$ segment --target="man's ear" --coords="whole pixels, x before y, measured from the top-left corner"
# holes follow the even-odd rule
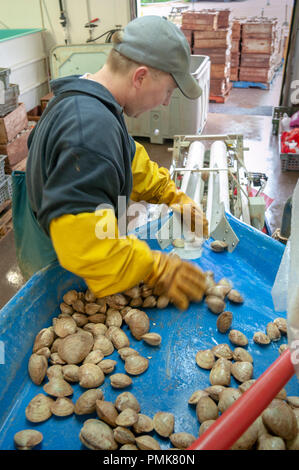
[[[142,85],[144,80],[148,75],[149,74],[149,70],[148,67],[144,66],[138,66],[140,67],[136,68],[132,76],[132,81],[134,86],[139,89]]]

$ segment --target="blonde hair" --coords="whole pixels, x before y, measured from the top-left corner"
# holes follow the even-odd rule
[[[107,59],[107,64],[112,72],[119,74],[125,74],[129,73],[133,69],[134,69],[144,64],[149,70],[153,78],[157,79],[163,75],[167,74],[166,72],[156,69],[145,64],[139,63],[131,59],[126,57],[113,48],[110,52]],[[112,44],[120,44],[123,39],[123,32],[124,31],[120,30],[115,32],[112,36],[111,41],[112,39]]]

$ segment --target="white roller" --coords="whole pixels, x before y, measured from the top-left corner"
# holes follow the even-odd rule
[[[202,204],[201,203],[202,186],[204,183],[199,172],[192,173],[191,171],[185,171],[184,174],[181,187],[181,190],[191,198],[198,204]],[[185,167],[187,169],[196,169],[203,168],[205,148],[201,142],[196,141],[191,143],[188,154],[187,161]]]

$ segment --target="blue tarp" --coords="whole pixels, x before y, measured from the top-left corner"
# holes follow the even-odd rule
[[[97,414],[61,418],[53,416],[43,423],[35,424],[26,420],[25,409],[31,399],[38,393],[45,393],[41,386],[34,385],[28,376],[27,367],[35,336],[43,328],[52,325],[52,318],[59,314],[59,305],[65,292],[73,288],[78,290],[87,288],[82,280],[61,268],[58,264],[53,264],[34,275],[30,280],[0,312],[0,338],[2,349],[0,369],[0,449],[14,449],[13,437],[16,432],[27,428],[40,430],[44,436],[40,449],[75,450],[84,448],[78,437],[84,421],[89,418],[95,418]],[[169,411],[175,415],[175,432],[187,431],[197,437],[199,426],[194,407],[188,404],[188,400],[194,391],[209,386],[209,372],[198,367],[195,361],[197,350],[210,348],[217,344],[228,343],[233,348],[226,334],[218,333],[216,326],[217,316],[210,312],[203,301],[191,305],[187,312],[180,313],[173,305],[163,310],[145,309],[150,319],[150,331],[159,333],[163,338],[160,347],[152,347],[134,339],[125,324],[124,329],[130,338],[131,346],[146,357],[150,357],[148,370],[141,375],[132,377],[133,383],[128,389],[112,389],[108,376],[101,387],[106,401],[113,401],[124,390],[133,392],[141,406],[141,412],[151,417],[158,411]],[[211,240],[205,242],[201,258],[195,261],[205,270],[213,270],[217,282],[223,277],[227,277],[246,299],[243,305],[237,305],[227,301],[226,309],[233,312],[232,328],[240,330],[247,335],[249,343],[247,348],[254,358],[254,378],[258,378],[269,365],[278,357],[280,344],[288,342],[285,336],[278,341],[265,346],[256,345],[252,340],[255,330],[265,331],[268,322],[279,316],[285,317],[285,312],[274,312],[271,291],[285,246],[227,214],[229,221],[240,241],[234,252],[214,253],[209,247]],[[136,235],[143,239],[155,231],[157,223],[153,222],[135,231]],[[286,386],[288,395],[298,395],[299,387],[295,375]],[[117,360],[116,372],[125,372],[124,363],[115,350],[109,358]],[[151,432],[164,449],[171,447],[170,441]],[[74,391],[73,402],[86,390],[76,384],[72,384]],[[159,248],[156,240],[152,239],[147,241],[153,250]],[[232,377],[231,386],[236,387],[240,384]]]

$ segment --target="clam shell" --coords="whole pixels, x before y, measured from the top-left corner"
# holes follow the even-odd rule
[[[88,448],[94,450],[116,450],[118,446],[114,438],[113,432],[109,425],[100,420],[96,419],[89,419],[85,421],[79,435],[80,441]]]
[[[111,308],[119,309],[127,305],[128,303],[128,299],[123,294],[119,293],[108,296],[106,296],[106,301]]]
[[[161,344],[162,339],[160,335],[156,333],[147,333],[143,335],[142,334],[141,338],[143,341],[152,346],[157,346]]]
[[[242,393],[239,389],[231,387],[227,387],[229,388],[224,388],[219,397],[218,406],[220,412],[223,413],[242,395]]]
[[[157,298],[157,302],[156,307],[160,309],[166,308],[167,307],[169,303],[169,299],[168,297],[164,295],[161,295]]]
[[[114,328],[111,334],[111,339],[112,343],[117,350],[130,346],[130,341],[128,337],[124,331],[122,329],[118,328]]]
[[[93,413],[96,409],[96,401],[99,400],[103,399],[103,392],[99,389],[90,389],[80,395],[75,404],[74,410],[76,414],[80,415]]]
[[[89,353],[86,357],[83,362],[83,364],[90,363],[97,364],[104,359],[104,355],[100,349],[97,350],[94,350]]]
[[[135,286],[130,289],[126,290],[124,293],[125,295],[131,298],[136,298],[140,297],[141,293],[141,290],[139,286]]]
[[[208,370],[212,368],[215,363],[215,357],[213,352],[209,349],[205,350],[201,350],[196,353],[196,362],[198,366],[204,369]]]
[[[200,426],[199,431],[199,436],[201,436],[213,423],[217,420],[208,420],[204,421]]]
[[[277,325],[273,322],[269,322],[266,328],[267,334],[271,341],[277,341],[281,338],[281,334],[279,329]]]
[[[68,381],[69,382],[75,382],[73,383],[79,382],[79,366],[74,364],[68,364],[63,366],[62,367],[62,372],[64,380]]]
[[[158,412],[154,415],[153,419],[153,423],[155,431],[161,436],[164,437],[168,437],[173,433],[174,427],[174,416],[172,413],[166,412]]]
[[[66,337],[59,343],[58,348],[58,354],[66,363],[71,364],[77,364],[83,361],[88,354],[91,350],[93,346],[93,339],[92,335],[87,332],[81,333],[81,332],[70,335]]]
[[[130,307],[137,308],[137,307],[141,307],[143,303],[143,299],[141,296],[133,299],[131,299],[130,303]],[[123,317],[125,316],[124,314]]]
[[[253,341],[258,344],[262,345],[266,345],[270,343],[270,339],[269,336],[262,332],[258,331],[259,332],[254,333],[253,337]]]
[[[255,383],[256,380],[255,379],[251,379],[249,380],[248,380],[242,383],[238,386],[238,389],[243,393],[249,389],[253,383]]]
[[[115,309],[109,308],[107,311],[106,316],[106,320],[105,322],[106,326],[115,326],[120,328],[122,324],[123,320],[123,318],[119,311]]]
[[[259,427],[258,421],[257,420],[253,422],[253,423],[242,435],[233,445],[230,450],[247,450],[252,449],[258,437]]]
[[[222,333],[226,333],[231,326],[233,318],[233,316],[232,312],[228,311],[224,311],[218,316],[216,324],[218,331]]]
[[[125,360],[125,368],[126,372],[132,375],[139,375],[143,373],[148,368],[149,364],[149,360],[139,355],[130,355],[132,356],[128,356]]]
[[[214,240],[216,241],[211,242],[210,247],[212,251],[217,252],[222,252],[228,249],[228,244],[224,241],[218,240]]]
[[[274,323],[278,328],[281,334],[286,335],[287,333],[287,322],[285,318],[284,318],[279,317],[274,319]]]
[[[34,353],[30,356],[28,366],[28,371],[31,379],[36,385],[40,385],[45,377],[46,375],[47,370],[48,366],[48,362],[45,356]]]
[[[113,353],[114,349],[114,347],[111,341],[107,337],[102,335],[97,335],[94,341],[93,350],[100,349],[104,355],[105,356],[107,356]]]
[[[231,376],[231,364],[229,360],[221,357],[216,361],[214,366],[213,367],[210,372],[210,376],[209,377],[211,385],[220,385],[227,386],[230,384]]]
[[[157,302],[156,297],[152,295],[147,297],[146,297],[143,302],[142,307],[145,308],[154,308],[156,306]]]
[[[103,360],[97,364],[102,370],[105,373],[103,374],[108,374],[114,371],[115,367],[117,363],[117,361],[110,359],[107,359]]]
[[[225,387],[221,385],[212,385],[203,390],[216,402],[218,402],[220,397],[221,392],[225,389]]]
[[[116,425],[120,426],[129,427],[134,425],[138,420],[138,415],[136,411],[131,408],[127,408],[120,412],[115,421]]]
[[[174,433],[169,436],[169,438],[174,447],[181,449],[187,449],[196,439],[196,437],[189,433],[185,432],[177,432],[179,433]]]
[[[135,437],[132,431],[131,431],[125,427],[121,426],[117,426],[113,431],[115,441],[121,444],[133,444],[135,441]]]
[[[48,419],[52,414],[51,410],[51,406],[53,399],[41,393],[33,398],[26,407],[25,412],[26,417],[29,421],[37,423],[42,422]]]
[[[79,327],[83,327],[85,325],[89,322],[88,317],[84,314],[79,313],[75,312],[72,316],[73,320],[75,321],[77,326]]]
[[[86,323],[88,324],[84,325],[83,330],[87,331],[92,333],[94,337],[98,336],[99,335],[105,335],[108,329],[107,326],[102,323]]]
[[[84,300],[78,299],[73,302],[72,301],[72,306],[74,309],[76,311],[80,313],[85,313],[85,305],[83,301]]]
[[[74,413],[74,404],[70,399],[65,397],[60,397],[62,398],[57,398],[52,404],[50,409],[51,409],[52,414],[56,415],[57,416],[68,416]]]
[[[136,437],[136,443],[139,449],[144,450],[161,450],[161,448],[159,444],[153,437],[146,435],[142,436]]]
[[[49,382],[44,385],[43,388],[46,393],[52,396],[60,398],[60,397],[64,397],[69,396],[73,394],[73,390],[69,383],[63,379],[54,377],[49,380]]]
[[[146,313],[140,310],[136,309],[131,309],[124,318],[129,327],[130,330],[132,334],[137,340],[141,339],[142,335],[148,333],[150,325],[149,320],[149,318]]]
[[[243,361],[253,363],[253,359],[251,355],[248,351],[243,348],[239,347],[236,347],[233,352],[233,359],[236,361]]]
[[[94,302],[90,302],[85,304],[85,313],[88,315],[93,315],[99,312],[101,308],[102,307],[98,304]]]
[[[14,442],[17,449],[22,450],[29,450],[34,447],[41,443],[43,439],[43,437],[42,433],[36,430],[28,429],[24,430],[22,430],[18,432],[14,435]]]
[[[243,297],[242,296],[237,290],[233,289],[231,289],[227,295],[227,297],[231,302],[236,303],[243,303],[244,301]]]
[[[102,370],[98,365],[90,363],[87,363],[80,366],[79,371],[79,385],[84,388],[95,388],[99,386],[104,382],[105,378],[104,374]]]
[[[95,323],[96,324],[100,323],[104,323],[106,319],[106,315],[102,313],[95,313],[97,314],[90,315],[88,318],[89,322]]]
[[[233,363],[231,367],[231,373],[237,381],[242,382],[242,383],[247,381],[251,379],[253,372],[253,366],[251,362],[244,362],[239,361],[234,363]]]
[[[122,360],[125,360],[128,356],[133,355],[139,355],[139,353],[134,349],[129,347],[126,347],[118,349],[118,352]]]
[[[35,352],[43,347],[48,347],[50,348],[54,340],[55,334],[54,336],[54,331],[53,327],[48,327],[50,328],[45,328],[39,331],[39,332],[35,338],[33,348],[33,352]]]
[[[206,295],[209,296],[215,296],[220,298],[223,300],[224,300],[226,289],[225,291],[225,286],[217,285],[212,287],[211,287],[206,290]]]
[[[134,423],[133,428],[133,429],[136,434],[140,434],[144,433],[151,432],[154,428],[153,420],[148,416],[144,414],[138,413],[138,418],[136,423]]]
[[[225,303],[221,298],[214,295],[208,295],[205,299],[205,303],[206,303],[210,311],[215,314],[219,314],[223,312],[225,308],[226,304]]]
[[[110,376],[110,382],[112,387],[117,388],[124,388],[130,386],[132,383],[132,379],[128,375],[121,373],[117,373]]]
[[[222,358],[231,359],[233,358],[233,352],[229,346],[229,345],[225,343],[222,343],[217,345],[212,348],[212,351],[217,358],[224,357]]]
[[[140,405],[138,401],[134,395],[130,392],[126,391],[127,392],[123,392],[116,397],[115,404],[116,408],[120,411],[122,411],[127,408],[131,408],[137,412],[138,414],[140,411]]]
[[[297,435],[298,431],[296,416],[290,406],[282,400],[274,399],[269,405],[262,413],[262,419],[264,424],[271,434],[278,436],[286,440],[294,439]]]
[[[51,354],[51,352],[49,348],[48,347],[44,347],[36,351],[36,354],[44,356],[47,359],[49,359]]]
[[[241,332],[238,330],[233,329],[232,331],[231,329],[228,335],[230,341],[234,344],[238,346],[245,346],[248,344],[248,340],[246,336]]]
[[[218,417],[218,407],[214,401],[208,396],[204,396],[199,399],[199,400],[196,405],[196,414],[199,422],[201,423],[207,420],[216,420]]]
[[[71,305],[65,304],[67,303],[62,302],[60,305],[60,308],[61,312],[67,314],[71,315],[75,312],[74,311]]]
[[[78,299],[78,292],[75,290],[71,290],[67,292],[66,293],[63,297],[63,301],[67,304],[70,305]]]
[[[85,293],[84,297],[87,303],[88,302],[95,302],[97,298],[96,299],[96,295],[89,289],[87,289]]]
[[[109,401],[101,400],[96,400],[96,412],[99,418],[106,423],[111,426],[114,427],[116,426],[116,418],[117,418],[119,414],[113,403]]]
[[[196,405],[199,400],[202,396],[208,396],[208,393],[206,391],[202,390],[198,390],[194,392],[193,392],[190,398],[189,397],[188,403],[192,405]]]
[[[62,378],[63,379],[62,365],[56,364],[51,366],[47,369],[47,371],[46,376],[47,374],[48,379],[50,379],[54,377]]]
[[[264,434],[258,438],[258,441],[257,450],[274,450],[272,451],[279,450],[286,450],[286,446],[284,441],[282,438],[268,434]]]

